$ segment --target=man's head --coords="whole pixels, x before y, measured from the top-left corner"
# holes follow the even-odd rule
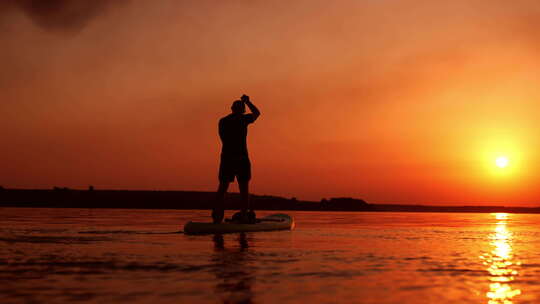
[[[245,113],[245,106],[244,102],[240,100],[235,100],[237,101],[234,101],[231,107],[232,112],[236,114],[241,114]]]

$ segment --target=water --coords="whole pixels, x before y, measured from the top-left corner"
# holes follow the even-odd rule
[[[0,303],[46,303],[71,302],[104,303],[115,302],[148,303],[463,303],[539,303],[540,296],[540,215],[506,214],[304,212],[286,212],[296,217],[297,229],[293,231],[201,236],[188,236],[178,232],[187,220],[208,220],[206,211],[149,210],[30,209],[0,208]],[[259,216],[272,213],[260,211]]]

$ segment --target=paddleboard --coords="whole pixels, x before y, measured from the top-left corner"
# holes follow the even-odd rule
[[[268,231],[285,230],[292,230],[295,226],[294,218],[286,214],[274,214],[258,219],[258,222],[253,224],[244,224],[232,222],[225,222],[217,224],[209,222],[196,222],[190,221],[185,224],[184,229],[184,233],[189,235],[200,234],[216,234],[225,233],[248,232]]]

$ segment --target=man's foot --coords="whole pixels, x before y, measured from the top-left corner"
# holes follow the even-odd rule
[[[222,222],[224,217],[224,209],[222,209],[214,208],[212,212],[213,223],[218,224]]]
[[[255,210],[250,210],[247,212],[247,216],[250,222],[255,223],[256,223],[256,215],[254,211]]]

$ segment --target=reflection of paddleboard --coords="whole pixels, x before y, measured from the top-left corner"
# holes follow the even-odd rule
[[[293,230],[295,225],[294,218],[285,214],[273,214],[257,220],[259,222],[252,224],[244,224],[233,222],[225,222],[217,224],[205,222],[194,222],[190,221],[184,225],[184,234],[208,234],[223,233],[246,232],[266,231],[285,230]]]

